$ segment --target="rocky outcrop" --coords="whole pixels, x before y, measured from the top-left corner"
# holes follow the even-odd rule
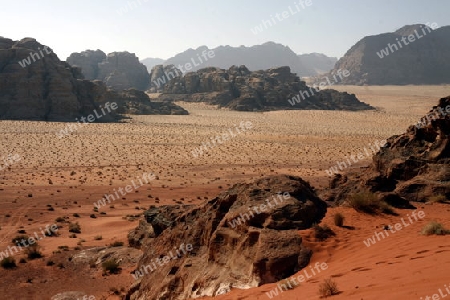
[[[117,102],[119,106],[118,111],[113,110],[102,117],[99,121],[104,122],[116,121],[121,118],[120,113],[150,114],[175,113],[179,112],[186,113],[183,109],[170,103],[151,103],[147,95],[129,91],[119,93],[109,90],[103,82],[84,80],[79,68],[71,67],[67,62],[61,62],[49,47],[39,44],[35,39],[27,38],[17,41],[0,37],[0,119],[21,120],[70,121],[76,122],[76,118],[91,115],[96,110],[100,112],[107,102]],[[130,112],[130,107],[134,106],[140,107]]]
[[[80,67],[82,72],[86,79],[94,80],[95,79],[105,82],[108,88],[119,91],[132,88],[144,91],[149,87],[150,76],[146,68],[133,53],[126,52],[115,52],[111,53],[106,56],[102,51],[98,50],[96,51],[89,50],[79,53],[72,53],[66,61],[73,66]]]
[[[349,70],[351,76],[341,79],[337,84],[352,85],[395,85],[418,84],[441,84],[450,82],[450,25],[433,30],[425,25],[419,25],[404,26],[395,32],[365,37],[353,46],[336,64],[334,69],[329,73],[330,77],[338,70]]]
[[[417,124],[409,127],[406,133],[398,136],[393,136],[388,139],[385,147],[381,148],[379,152],[373,156],[373,163],[365,170],[336,176],[331,182],[328,200],[342,203],[349,195],[363,191],[369,191],[380,194],[381,197],[396,206],[407,206],[407,201],[426,201],[431,197],[440,195],[450,199],[450,96],[440,100],[438,105]]]
[[[249,184],[238,184],[217,197],[198,207],[176,206],[153,207],[145,213],[147,226],[140,226],[139,234],[135,231],[129,234],[134,243],[143,248],[144,254],[137,269],[142,271],[143,277],[138,278],[129,291],[126,299],[184,299],[223,294],[234,288],[246,289],[267,283],[276,282],[297,272],[308,264],[311,253],[302,243],[298,230],[309,228],[323,218],[326,212],[326,204],[318,198],[309,184],[298,177],[280,175],[264,178]],[[181,244],[184,249],[191,247],[190,251],[178,252],[176,256],[171,255]],[[139,236],[146,236],[142,241],[136,242]]]
[[[153,67],[150,74],[150,87],[148,91],[152,93],[157,93],[163,91],[165,85],[172,79],[178,76],[182,76],[182,72],[173,65],[158,65]]]
[[[180,100],[198,102],[203,102],[240,111],[258,111],[284,109],[311,109],[334,110],[362,110],[373,109],[368,105],[361,102],[353,95],[332,90],[318,91],[309,87],[297,76],[290,72],[290,67],[283,67],[261,71],[250,72],[245,66],[234,66],[227,70],[210,67],[175,78],[165,85],[160,99],[170,101]]]
[[[114,52],[109,54],[108,53],[106,60],[99,64],[99,79],[105,81],[108,87],[117,90],[121,90],[131,88],[133,88],[144,91],[148,88],[150,77],[146,68],[133,53],[125,52]]]
[[[99,50],[93,51],[95,50],[87,50],[80,53],[73,53],[68,57],[66,61],[72,66],[81,68],[83,74],[85,79],[90,80],[94,80],[99,79],[99,70],[98,66],[102,61],[106,59],[106,55],[103,51]]]
[[[121,114],[138,115],[187,115],[188,111],[177,105],[171,102],[161,102],[151,101],[147,94],[141,91],[133,89],[129,89],[118,92],[113,93],[119,95],[117,97],[111,96],[118,104],[119,108],[117,109],[117,113]]]

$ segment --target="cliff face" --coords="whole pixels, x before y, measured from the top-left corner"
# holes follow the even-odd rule
[[[322,219],[326,212],[326,204],[316,196],[310,185],[297,177],[280,175],[261,179],[249,184],[239,184],[215,198],[200,206],[171,206],[155,207],[145,212],[145,219],[136,230],[130,233],[130,244],[140,246],[145,253],[133,275],[136,280],[125,299],[170,299],[177,300],[225,294],[232,288],[249,288],[278,281],[295,273],[306,266],[309,262],[311,251],[304,246],[297,229],[307,229]]]
[[[114,52],[107,55],[99,50],[96,51],[89,50],[79,53],[72,53],[67,59],[67,61],[70,65],[81,68],[81,71],[86,79],[94,80],[95,79],[100,80],[105,82],[109,89],[122,90],[132,88],[140,90],[146,90],[149,86],[150,80],[150,76],[145,66],[139,62],[138,58],[134,54],[127,52]]]
[[[27,38],[17,41],[0,37],[0,119],[23,120],[73,121],[77,118],[92,114],[94,110],[98,110],[100,106],[104,107],[107,102],[118,102],[119,110],[114,110],[101,118],[102,122],[118,120],[120,111],[128,113],[126,107],[120,107],[120,104],[140,102],[142,108],[133,111],[137,114],[144,113],[148,108],[154,113],[161,113],[156,103],[152,108],[149,98],[145,94],[138,97],[130,98],[125,92],[119,93],[109,90],[103,82],[84,80],[79,68],[71,67],[68,63],[60,61],[49,47],[39,44],[35,39]],[[182,109],[175,105],[169,104],[174,112],[178,111],[184,113]],[[141,99],[146,97],[146,101]]]
[[[433,196],[443,196],[448,199],[450,198],[450,96],[441,99],[435,107],[415,125],[409,127],[403,135],[389,137],[386,144],[373,158],[373,162],[370,167],[362,172],[344,174],[335,176],[331,183],[328,199],[342,203],[350,194],[362,191],[371,191],[392,199],[424,202]]]
[[[103,51],[99,50],[94,51],[92,50],[87,50],[80,53],[72,53],[70,57],[68,57],[66,61],[72,66],[80,67],[85,79],[90,80],[94,80],[99,79],[99,69],[98,65],[106,59],[106,55]]]
[[[425,25],[412,25],[403,27],[395,32],[365,37],[357,43],[336,63],[335,67],[329,74],[333,73],[340,69],[350,70],[350,76],[338,83],[346,85],[394,85],[417,84],[441,84],[450,82],[450,25],[433,30]]]
[[[260,71],[251,72],[244,66],[234,66],[227,70],[216,68],[206,68],[195,72],[191,72],[173,79],[163,87],[163,93],[160,98],[166,100],[180,100],[198,102],[205,102],[240,111],[257,111],[283,109],[314,109],[337,110],[358,110],[373,109],[368,105],[361,102],[353,95],[332,90],[317,91],[309,87],[297,76],[290,72],[290,67],[283,67]]]

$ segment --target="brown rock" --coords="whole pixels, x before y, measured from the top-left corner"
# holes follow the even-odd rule
[[[154,208],[146,212],[146,217],[159,234],[142,242],[144,255],[136,270],[142,271],[157,258],[163,258],[182,245],[192,245],[192,250],[178,258],[169,260],[152,271],[147,269],[148,273],[138,280],[128,292],[127,299],[185,299],[209,295],[210,296],[226,293],[232,288],[249,288],[276,281],[294,274],[308,264],[311,252],[302,245],[302,240],[298,233],[299,229],[310,228],[313,223],[320,222],[326,211],[326,204],[318,198],[309,184],[298,177],[280,175],[264,178],[249,184],[239,184],[199,207],[188,208],[183,206]],[[253,207],[261,208],[258,213]],[[284,193],[284,198],[276,193]]]
[[[393,136],[388,139],[386,146],[373,156],[373,162],[370,167],[362,172],[350,173],[343,176],[337,176],[332,180],[330,192],[327,196],[329,200],[333,200],[341,203],[350,194],[365,190],[380,193],[383,198],[392,200],[392,204],[397,203],[398,206],[409,206],[401,199],[424,202],[432,196],[442,195],[450,199],[450,117],[447,112],[446,107],[450,108],[450,97],[440,99],[439,104],[432,109],[428,115],[422,118],[418,124],[409,127],[406,133],[399,136]]]

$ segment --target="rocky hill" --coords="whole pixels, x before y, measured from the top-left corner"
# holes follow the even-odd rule
[[[164,101],[172,101],[181,100],[195,102],[203,102],[240,111],[257,111],[287,109],[347,110],[365,110],[372,109],[372,107],[359,101],[353,94],[342,93],[334,90],[326,90],[318,91],[309,87],[297,76],[290,72],[290,67],[283,67],[260,71],[251,72],[244,66],[238,67],[234,66],[227,70],[216,68],[206,68],[177,77],[164,86],[160,99]]]
[[[146,66],[149,73],[150,73],[154,66],[160,65],[164,63],[164,59],[156,58],[148,58],[141,60],[141,63],[145,65]]]
[[[329,74],[333,73],[339,69],[345,69],[350,71],[350,76],[343,79],[339,84],[356,85],[394,85],[417,84],[441,84],[450,82],[450,25],[436,29],[420,24],[403,27],[395,32],[365,37],[353,46],[336,64],[334,69]]]
[[[329,57],[323,54],[319,53],[311,53],[309,54],[304,54],[298,55],[303,66],[308,70],[312,70],[308,76],[313,76],[322,74],[328,72],[333,69],[337,61],[338,61],[336,57]]]
[[[17,41],[5,38],[0,38],[0,119],[21,120],[74,121],[83,116],[87,117],[95,111],[102,114],[98,121],[115,121],[121,118],[120,113],[151,114],[167,113],[167,109],[170,108],[170,113],[186,113],[182,108],[170,103],[162,105],[156,104],[151,104],[150,99],[144,93],[138,94],[134,91],[124,91],[119,93],[109,90],[103,82],[84,80],[79,68],[71,67],[68,63],[60,61],[50,48],[39,43],[35,39],[27,38]],[[118,106],[117,110],[105,111],[104,116],[102,110],[107,102],[116,102]],[[129,105],[139,107],[139,109],[130,110]]]
[[[309,263],[311,251],[303,245],[298,230],[310,228],[314,223],[319,223],[326,213],[326,204],[318,198],[310,185],[298,177],[280,175],[260,179],[255,182],[247,184],[238,184],[215,198],[200,206],[172,206],[154,207],[145,212],[145,219],[138,228],[130,233],[130,244],[142,248],[144,254],[133,276],[136,280],[128,292],[126,299],[185,299],[224,294],[235,288],[245,289],[279,281],[299,271]]]
[[[145,91],[149,86],[150,80],[150,76],[146,68],[133,53],[125,52],[114,52],[107,55],[100,50],[95,51],[87,50],[80,53],[73,53],[67,58],[67,62],[74,67],[80,67],[82,72],[86,79],[92,80],[97,79],[105,82],[109,89],[122,90],[132,88]]]
[[[450,96],[441,99],[435,107],[415,125],[410,126],[405,134],[390,137],[385,145],[373,158],[373,162],[367,169],[345,174],[337,174],[331,182],[330,192],[327,196],[328,200],[342,203],[350,194],[369,191],[377,193],[393,205],[416,201],[425,202],[435,195],[450,199]]]
[[[289,66],[291,70],[301,76],[312,76],[327,72],[332,69],[337,59],[328,57],[322,54],[315,53],[298,55],[292,51],[289,47],[272,42],[268,42],[261,45],[256,45],[251,47],[239,46],[241,47],[221,46],[213,49],[203,46],[196,49],[189,49],[161,63],[154,63],[156,59],[145,59],[141,61],[151,70],[157,64],[180,66],[184,66],[187,62],[193,65],[192,71],[196,71],[203,68],[210,67],[215,67],[227,69],[234,65],[246,65],[248,69],[253,71],[284,66]],[[214,53],[214,57],[207,59],[198,60],[198,56],[201,56],[205,51]],[[195,64],[192,63],[193,59]]]

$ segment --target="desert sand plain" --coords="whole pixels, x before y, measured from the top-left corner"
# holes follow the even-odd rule
[[[81,249],[108,245],[116,241],[127,242],[127,233],[138,225],[138,218],[131,217],[140,214],[151,205],[184,203],[195,204],[211,198],[234,184],[274,174],[290,174],[300,176],[319,189],[327,186],[329,178],[325,171],[346,156],[360,152],[364,147],[404,131],[437,104],[439,98],[450,95],[450,86],[359,87],[349,86],[333,86],[337,90],[355,93],[359,99],[377,108],[375,111],[355,112],[331,111],[308,111],[238,112],[219,109],[201,104],[179,103],[191,113],[187,116],[133,116],[127,124],[88,124],[66,137],[58,138],[56,134],[68,124],[62,123],[0,121],[0,156],[20,154],[21,160],[0,171],[0,252],[7,248],[20,229],[31,235],[60,216],[81,224],[81,233],[75,238],[69,238],[68,225],[62,222],[59,237],[48,237],[39,242],[44,258],[18,264],[15,270],[0,269],[0,299],[48,299],[59,292],[80,290],[99,299],[121,299],[112,290],[128,289],[134,279],[130,275],[134,264],[124,264],[119,275],[102,276],[101,267],[73,266],[68,259]],[[301,235],[314,252],[311,263],[326,262],[329,268],[300,286],[280,294],[276,299],[318,299],[318,285],[324,278],[333,277],[342,293],[331,299],[416,299],[437,293],[438,289],[449,285],[450,241],[448,237],[426,237],[419,234],[423,225],[434,219],[450,228],[449,207],[444,204],[419,204],[418,208],[426,212],[426,217],[391,237],[368,248],[362,242],[385,225],[396,223],[410,211],[398,211],[400,216],[367,216],[343,207],[330,209],[322,223],[330,225],[337,235],[324,242],[315,242],[310,230],[300,231]],[[156,179],[95,212],[93,204],[115,189],[123,188],[147,172],[155,174]],[[242,121],[252,123],[252,128],[195,158],[192,151],[215,136],[227,132]],[[216,299],[224,300],[253,299],[269,299],[265,293],[277,285],[269,284],[250,290],[235,290]],[[338,210],[346,216],[346,225],[355,226],[355,231],[334,227],[331,217]],[[69,250],[56,253],[58,246],[68,246]],[[367,165],[371,159],[366,159],[357,166]],[[24,254],[18,253],[13,256],[18,261]],[[50,259],[56,265],[46,266]],[[101,234],[102,240],[93,239]]]

